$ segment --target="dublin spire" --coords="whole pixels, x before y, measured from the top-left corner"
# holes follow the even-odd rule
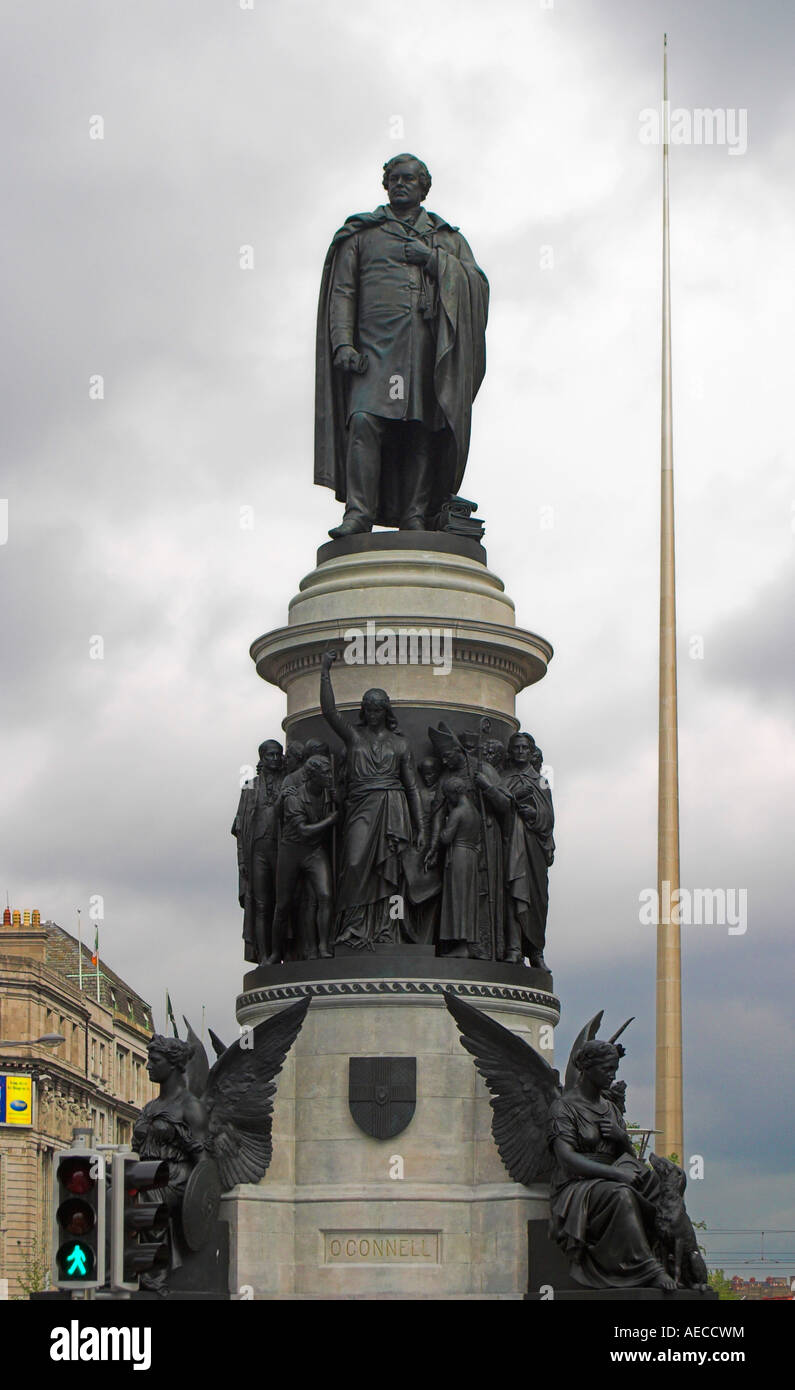
[[[657,896],[658,905],[656,995],[655,1129],[659,1132],[655,1147],[664,1155],[675,1153],[683,1164],[683,1127],[681,980],[681,944],[677,910],[665,912],[661,904],[670,903],[679,887],[679,813],[674,501],[673,480],[669,208],[669,119],[666,34],[664,38],[663,73],[663,248],[662,281],[660,630],[659,647],[658,855]]]

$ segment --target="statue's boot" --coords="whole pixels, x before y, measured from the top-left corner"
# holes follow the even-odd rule
[[[345,520],[338,526],[329,530],[328,534],[334,540],[343,538],[350,535],[369,533],[372,529],[371,525],[363,522],[351,519],[352,520]]]
[[[529,961],[532,968],[548,971],[549,968],[546,963],[543,954],[541,950],[531,950],[529,953]]]
[[[426,529],[424,522],[421,520],[412,520],[400,525],[402,526],[398,529],[406,531],[421,531]]]

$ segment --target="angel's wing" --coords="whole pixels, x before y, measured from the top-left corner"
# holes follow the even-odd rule
[[[209,1064],[206,1051],[201,1040],[194,1031],[187,1018],[183,1014],[183,1019],[187,1032],[187,1041],[192,1044],[194,1050],[186,1069],[186,1081],[188,1088],[194,1096],[201,1099],[205,1090],[209,1073]]]
[[[220,1058],[226,1050],[226,1046],[218,1036],[212,1029],[208,1029],[209,1035],[216,1057],[216,1058]]]
[[[558,1073],[530,1046],[481,1010],[466,1003],[450,990],[444,990],[447,1007],[458,1025],[462,1044],[474,1057],[476,1066],[492,1094],[492,1133],[503,1163],[514,1181],[527,1185],[547,1178],[551,1168],[551,1159],[547,1145],[546,1126],[550,1104],[561,1095]]]
[[[564,1093],[572,1088],[580,1078],[580,1074],[575,1065],[574,1060],[582,1046],[587,1042],[596,1038],[604,1012],[600,1010],[579,1033],[572,1047],[566,1069],[564,1084]]]
[[[311,1000],[310,994],[255,1027],[225,1050],[210,1071],[204,1096],[208,1119],[207,1150],[217,1161],[223,1191],[241,1182],[258,1182],[267,1170],[272,1156],[271,1132],[275,1079],[302,1025]]]

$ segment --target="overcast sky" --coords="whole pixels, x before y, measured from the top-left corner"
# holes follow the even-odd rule
[[[690,1212],[717,1227],[795,1227],[792,1168],[794,667],[792,417],[794,14],[786,2],[587,0],[458,0],[453,8],[416,3],[201,0],[31,0],[3,6],[6,233],[2,260],[8,542],[1,549],[3,654],[2,889],[70,929],[93,893],[105,896],[101,952],[154,1006],[159,1027],[166,983],[178,1010],[230,1037],[242,970],[232,822],[240,768],[281,724],[284,697],[258,679],[247,650],[254,637],[286,622],[286,606],[340,512],[330,492],[312,487],[314,320],[321,265],[330,236],[347,215],[382,202],[381,163],[406,148],[426,159],[435,180],[428,206],[462,228],[492,284],[487,376],[476,406],[464,494],[479,501],[489,558],[516,603],[518,622],[550,639],[556,651],[546,680],[519,697],[518,712],[553,766],[559,852],[552,874],[548,957],[563,1004],[562,1047],[599,1006],[611,1022],[638,1014],[628,1036],[629,1119],[652,1123],[655,931],[638,923],[638,894],[655,883],[659,459],[660,147],[642,142],[643,111],[660,104],[662,30],[669,30],[671,107],[747,112],[746,146],[678,144],[671,158],[675,464],[678,550],[682,884],[747,891],[747,932],[696,925],[684,931],[686,1152],[705,1156],[706,1179],[689,1187]],[[255,529],[240,530],[240,506],[254,507]],[[240,269],[240,246],[253,246],[254,268]],[[89,398],[94,375],[104,378],[104,399]]]

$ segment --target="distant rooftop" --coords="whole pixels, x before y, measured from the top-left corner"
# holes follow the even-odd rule
[[[40,930],[45,932],[47,937],[45,962],[48,967],[65,978],[77,988],[79,983],[80,946],[76,937],[52,920],[41,922],[39,910],[21,912],[7,908],[3,912],[3,929]],[[153,1031],[152,1007],[109,966],[100,951],[99,958],[99,1001],[103,1006],[127,1017],[130,1022],[147,1031]],[[83,992],[97,1000],[97,968],[92,962],[92,946],[82,943],[82,974]]]

